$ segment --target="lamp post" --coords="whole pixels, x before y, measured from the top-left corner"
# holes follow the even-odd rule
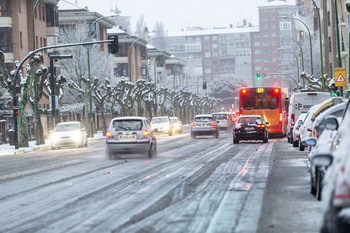
[[[339,29],[339,24],[338,11],[337,2],[338,1],[334,0],[335,10],[336,25],[337,41],[337,46],[338,62],[338,68],[341,68],[342,64],[341,66],[341,61],[340,46]],[[341,85],[340,90],[340,95],[343,96],[343,88]]]
[[[289,39],[293,41],[297,44],[298,44],[299,47],[301,52],[302,64],[302,72],[304,72],[304,60],[303,51],[301,46],[298,42],[298,41],[292,38],[288,37],[278,36],[280,38]],[[305,87],[305,79],[303,79],[303,87]]]
[[[128,54],[128,58],[129,72],[129,81],[132,82],[132,78],[131,63],[131,51],[135,43],[140,40],[144,38],[140,37],[136,39],[132,42],[132,43],[129,48]]]
[[[176,62],[173,68],[173,72],[174,80],[173,85],[174,85],[173,100],[173,116],[175,116],[175,96],[176,84],[175,79],[176,81],[176,67],[181,61],[182,63],[182,60],[178,60],[180,61]]]
[[[322,88],[322,93],[324,90],[324,83],[325,85],[324,78],[324,74],[323,59],[322,38],[321,24],[320,11],[319,7],[317,5],[314,0],[312,0],[313,3],[316,8],[316,9],[318,13],[319,29],[320,46],[320,51],[321,67],[321,72]]]
[[[300,77],[299,70],[299,66],[298,57],[292,50],[288,49],[280,48],[276,48],[280,50],[285,50],[290,52],[295,56],[297,63],[297,67],[298,81],[298,86],[299,84],[299,75]]]
[[[94,138],[93,137],[93,123],[92,104],[92,96],[90,91],[89,93],[89,107],[90,113],[89,111],[90,119],[90,137]],[[113,15],[109,16],[105,16],[98,18],[94,21],[91,24],[88,30],[87,37],[84,41],[85,42],[91,42],[92,40],[90,36],[90,33],[92,28],[96,23],[97,22],[103,19],[112,17],[116,17],[118,15]],[[86,47],[87,51],[88,65],[88,79],[91,80],[91,76],[90,59],[90,48],[93,46],[91,45],[87,46]],[[90,84],[91,86],[91,81]],[[91,87],[90,85],[89,88]]]
[[[292,75],[285,73],[265,73],[268,75],[285,75],[291,78],[296,84],[299,89],[299,84],[298,83]]]
[[[310,31],[307,25],[301,20],[297,18],[284,16],[282,16],[278,18],[287,19],[291,19],[296,20],[302,23],[306,28],[308,32],[309,38],[310,51],[311,67],[311,75],[313,75],[313,62],[312,43],[312,39]]]

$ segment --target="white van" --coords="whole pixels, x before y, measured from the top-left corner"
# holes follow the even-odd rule
[[[289,101],[288,119],[287,130],[288,143],[293,143],[293,129],[295,122],[295,120],[299,117],[301,113],[307,113],[312,106],[321,103],[326,100],[331,98],[331,94],[327,92],[298,92],[292,94]]]

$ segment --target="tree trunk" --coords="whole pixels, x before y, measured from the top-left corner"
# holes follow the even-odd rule
[[[21,147],[29,147],[29,141],[27,128],[27,124],[25,110],[25,105],[24,105],[21,103],[19,103],[19,116],[17,120],[18,122],[18,146]]]
[[[107,127],[105,118],[104,109],[104,105],[102,102],[100,105],[100,110],[102,121],[102,125],[103,135],[105,135]]]
[[[90,123],[89,104],[89,96],[87,90],[84,94],[84,107],[85,105],[84,111],[84,115],[85,127],[87,131],[87,134],[90,135],[91,131]]]

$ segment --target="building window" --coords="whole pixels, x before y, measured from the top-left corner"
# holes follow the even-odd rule
[[[205,57],[211,57],[211,54],[209,53],[205,53]]]
[[[1,0],[0,3],[0,17],[9,17],[11,16],[10,11],[11,13],[10,8],[10,0]]]
[[[6,53],[11,53],[13,52],[12,39],[12,29],[10,28],[0,27],[0,50]]]
[[[218,47],[218,45],[216,44],[212,44],[212,49],[217,49]]]
[[[141,73],[143,78],[146,78],[147,76],[147,66],[143,65],[141,68]]]
[[[291,30],[291,22],[280,22],[280,30]]]
[[[18,0],[18,8],[20,14],[21,12],[21,1],[23,0]]]
[[[46,23],[48,27],[58,27],[58,8],[56,6],[47,4],[46,7]]]
[[[23,48],[23,36],[21,31],[20,34],[20,48]]]
[[[264,62],[269,62],[269,58],[264,58]]]
[[[39,7],[39,20],[43,19],[42,18],[42,13],[40,5]]]
[[[38,37],[38,36],[36,36],[36,48],[38,48],[38,42],[39,44]]]
[[[212,73],[211,69],[207,69],[206,68],[205,73],[210,74],[208,73]]]
[[[45,21],[45,8],[43,5],[42,10],[42,20]]]

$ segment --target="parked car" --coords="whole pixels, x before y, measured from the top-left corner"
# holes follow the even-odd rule
[[[299,133],[301,125],[304,123],[306,115],[308,114],[306,113],[302,113],[298,118],[295,125],[294,124],[293,131],[293,137],[291,137],[291,140],[293,140],[293,147],[298,147],[299,143],[300,131]]]
[[[165,133],[172,137],[173,133],[173,126],[169,117],[167,116],[161,116],[157,117],[153,117],[151,123],[151,128],[153,132],[161,133]]]
[[[288,117],[287,132],[287,138],[289,143],[293,143],[294,141],[293,129],[296,122],[295,120],[298,119],[301,113],[307,113],[311,107],[324,101],[331,98],[331,97],[330,93],[316,92],[298,92],[292,94],[289,99]]]
[[[231,122],[232,116],[230,112],[216,112],[211,115],[215,118],[218,125],[219,129],[225,129],[229,131],[231,130]]]
[[[87,134],[85,129],[81,123],[76,121],[72,122],[66,122],[58,123],[55,128],[52,132],[50,137],[51,149],[60,149],[61,147],[70,146],[74,146],[85,147],[88,145]]]
[[[150,158],[156,155],[157,149],[157,141],[151,129],[151,127],[147,119],[143,117],[118,117],[112,119],[109,125],[106,135],[106,148],[105,146],[106,157],[110,159],[117,154],[144,153]]]
[[[182,121],[181,121],[176,117],[170,117],[170,120],[173,126],[173,132],[179,133],[183,133],[183,128]]]
[[[204,114],[202,115],[196,115],[191,125],[191,138],[196,138],[196,136],[208,135],[212,135],[216,138],[219,138],[219,128],[216,122],[216,120],[212,115],[208,114]]]
[[[304,151],[306,146],[305,139],[312,137],[313,137],[312,128],[313,122],[321,113],[325,111],[331,107],[345,101],[340,97],[333,97],[319,104],[312,106],[308,112],[304,122],[300,128],[299,133],[300,133],[299,142],[299,151]]]
[[[325,128],[329,130],[338,130],[331,144],[331,153],[319,155],[315,162],[324,166],[327,166],[328,168],[323,181],[322,200],[324,207],[323,219],[321,232],[333,232],[337,233],[342,232],[349,232],[350,226],[350,178],[350,133],[349,135],[350,127],[350,110],[349,101],[345,109],[341,122],[339,123],[336,117],[328,117],[325,122]]]
[[[332,129],[332,130],[325,129],[324,124],[328,117],[336,117],[339,123],[341,121],[345,107],[346,107],[346,103],[341,103],[337,105],[330,108],[324,112],[319,115],[314,122],[313,127],[313,134],[314,141],[312,142],[308,141],[307,144],[312,144],[308,146],[314,146],[308,156],[308,164],[310,175],[310,190],[311,194],[315,195],[317,200],[321,200],[322,187],[323,187],[322,183],[324,175],[328,167],[316,164],[314,159],[315,157],[317,161],[317,156],[321,154],[330,153],[333,139],[338,131]]]
[[[234,144],[238,144],[240,140],[263,140],[264,144],[268,142],[268,131],[267,126],[268,122],[264,122],[263,118],[259,115],[246,115],[238,118],[237,122],[235,124],[233,131],[233,142]]]

